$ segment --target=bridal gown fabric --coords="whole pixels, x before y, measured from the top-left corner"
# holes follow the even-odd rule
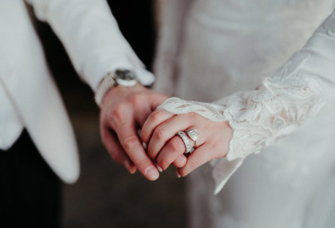
[[[213,162],[214,169],[209,165],[204,165],[189,175],[186,195],[188,199],[189,226],[195,228],[335,228],[335,36],[335,13],[329,17],[334,9],[335,1],[299,0],[197,0],[183,1],[171,0],[169,4],[163,3],[163,18],[159,49],[155,66],[157,75],[156,90],[174,95],[186,100],[206,102],[216,102],[217,106],[209,105],[207,110],[215,114],[214,108],[219,114],[208,118],[214,121],[228,120],[234,130],[234,135],[227,158],[223,158]],[[196,105],[206,109],[206,104],[196,103],[186,103],[180,108],[183,101],[171,99],[169,104],[163,104],[162,108],[175,113],[189,112],[185,106]],[[216,196],[213,191],[219,192]]]

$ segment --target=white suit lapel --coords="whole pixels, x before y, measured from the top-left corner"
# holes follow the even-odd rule
[[[10,1],[0,0],[1,20],[5,19],[6,23],[1,26],[0,40],[6,41],[6,46],[0,46],[2,53],[0,57],[6,60],[6,64],[2,70],[1,79],[1,83],[22,121],[40,152],[43,157],[50,166],[59,176],[63,180],[68,183],[76,181],[79,175],[79,164],[75,139],[71,125],[55,85],[47,68],[45,60],[41,46],[33,28],[23,1],[19,0],[12,0]]]

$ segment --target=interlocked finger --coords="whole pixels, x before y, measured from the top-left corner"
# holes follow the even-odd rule
[[[174,116],[175,115],[166,111],[160,110],[154,110],[156,111],[152,112],[145,122],[142,127],[141,136],[142,141],[147,144],[148,144],[149,141],[157,126]]]
[[[179,169],[178,170],[178,174],[182,177],[187,175],[200,166],[211,160],[216,158],[214,148],[206,144],[204,144],[196,149],[187,159],[187,162],[185,166]]]
[[[124,150],[119,143],[117,137],[114,136],[112,131],[110,129],[106,128],[101,128],[101,135],[102,141],[114,161],[124,166],[128,171],[128,172],[132,174],[136,172],[136,167],[133,163],[129,158]]]
[[[183,139],[178,135],[176,135],[165,145],[159,154],[157,158],[157,164],[164,170],[168,168],[172,162],[175,166],[180,168],[184,166],[187,160],[185,154],[187,152],[187,148]],[[186,140],[189,144],[189,145],[192,149],[195,145],[194,141],[192,141],[185,133]],[[202,139],[201,144],[205,143]]]
[[[172,137],[174,137],[177,132],[182,131],[190,127],[190,125],[193,121],[189,119],[185,119],[183,115],[177,115],[167,120],[161,124],[157,127],[156,128],[153,133],[148,146],[148,154],[151,158],[155,159],[163,148],[169,141]]]
[[[164,170],[168,168],[170,164],[176,160],[179,156],[183,155],[186,149],[185,148],[184,142],[182,140],[179,136],[174,136],[166,145],[159,154],[157,158],[157,164]]]

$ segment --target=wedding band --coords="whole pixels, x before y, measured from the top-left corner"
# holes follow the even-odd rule
[[[188,138],[184,132],[181,131],[176,134],[177,135],[183,140],[181,141],[183,141],[186,148],[186,152],[183,153],[189,153],[193,152],[194,149],[192,147]]]
[[[189,137],[190,138],[191,138],[194,143],[194,147],[196,147],[196,142],[198,139],[199,134],[197,130],[195,129],[190,129],[185,131],[186,133]]]

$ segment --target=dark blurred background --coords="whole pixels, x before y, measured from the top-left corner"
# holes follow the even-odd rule
[[[89,87],[82,83],[74,70],[68,57],[62,45],[47,24],[37,22],[37,28],[44,46],[49,65],[61,92],[75,131],[80,151],[81,173],[80,179],[75,185],[63,185],[63,228],[103,228],[107,227],[126,228],[149,228],[186,227],[186,218],[184,184],[183,180],[176,178],[174,168],[170,168],[162,174],[158,181],[152,182],[148,181],[138,173],[132,175],[128,174],[124,168],[114,163],[100,141],[99,124],[99,110],[93,100],[93,94]],[[151,70],[154,54],[156,27],[155,12],[156,4],[154,0],[110,0],[108,2],[123,34],[147,68]]]

